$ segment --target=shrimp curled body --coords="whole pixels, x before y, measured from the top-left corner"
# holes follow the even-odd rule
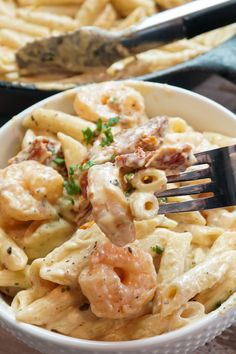
[[[63,179],[60,174],[50,167],[45,166],[35,161],[30,160],[11,165],[0,171],[0,208],[1,212],[4,211],[7,217],[22,221],[49,219],[56,216],[56,210],[50,203],[54,204],[63,192]]]
[[[110,243],[105,243],[98,246],[95,251],[91,254],[88,266],[81,271],[79,278],[79,283],[84,294],[90,302],[92,312],[99,317],[116,319],[127,318],[139,315],[147,304],[153,298],[156,288],[156,273],[151,256],[147,253],[139,249],[129,247],[125,248],[120,248]]]

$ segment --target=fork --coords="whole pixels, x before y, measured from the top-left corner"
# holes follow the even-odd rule
[[[218,208],[223,207],[227,207],[236,205],[236,145],[225,147],[195,154],[197,162],[195,164],[196,166],[207,165],[201,169],[170,176],[167,177],[169,183],[192,181],[197,181],[203,179],[210,179],[210,182],[184,186],[183,187],[167,189],[163,192],[155,194],[157,198],[202,194],[205,193],[209,193],[213,194],[212,196],[203,198],[200,197],[192,200],[182,202],[166,203],[160,204],[158,214],[176,213],[183,212]]]

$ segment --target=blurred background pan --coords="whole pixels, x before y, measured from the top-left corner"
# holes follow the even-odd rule
[[[136,78],[141,80],[172,84],[178,86],[192,90],[197,87],[209,77],[213,74],[217,74],[226,79],[236,84],[236,36],[235,36],[218,47],[194,59],[167,69],[162,71],[158,71]],[[42,90],[38,89],[33,85],[20,85],[2,81],[0,84],[0,126],[8,120],[14,115],[33,104],[45,98],[58,92],[57,90]]]

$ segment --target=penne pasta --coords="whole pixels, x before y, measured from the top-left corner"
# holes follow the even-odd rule
[[[72,137],[73,138],[78,140],[82,142],[83,140],[83,129],[89,128],[95,130],[95,125],[82,119],[81,118],[64,113],[58,111],[40,108],[35,110],[32,114],[26,117],[24,121],[24,126],[28,128],[35,129],[49,130],[51,132],[56,133],[61,132]]]
[[[27,273],[28,272],[28,268],[24,269],[26,270],[18,271],[14,272],[14,271],[3,269],[5,270],[0,270],[0,287],[11,287],[16,288],[14,287],[25,289],[23,288],[27,288],[31,285],[30,284]]]
[[[222,280],[229,270],[230,267],[234,266],[236,259],[236,251],[229,251],[231,252],[226,252],[221,255],[213,257],[200,264],[188,271],[165,286],[160,294],[161,300],[161,313],[163,316],[167,316],[198,294],[209,288],[213,287],[216,283]]]
[[[0,263],[4,265],[8,270],[13,271],[17,271],[24,270],[27,264],[28,259],[24,251],[6,234],[3,229],[0,229]]]
[[[78,12],[77,13],[76,18],[80,26],[92,25],[96,20],[98,15],[100,14],[108,3],[108,0],[85,0],[82,4]]]
[[[0,15],[0,28],[5,29],[9,29],[35,37],[38,37],[45,36],[49,35],[49,29],[46,27],[34,24],[31,24],[24,21],[20,19],[14,19],[14,21],[12,21],[10,17]]]
[[[112,4],[121,15],[122,16],[126,16],[133,12],[136,8],[143,8],[148,16],[154,14],[155,10],[155,5],[153,0],[129,0],[128,2],[123,0],[112,0]]]
[[[153,194],[145,192],[134,192],[129,199],[129,203],[132,215],[137,220],[142,220],[151,219],[155,217],[158,213],[159,206],[156,198]]]
[[[159,170],[152,168],[148,168],[144,170],[141,170],[135,173],[134,176],[131,181],[132,186],[136,189],[142,192],[157,193],[162,191],[166,189],[167,181],[167,179],[164,171]]]
[[[70,166],[80,164],[84,161],[87,156],[87,148],[82,144],[78,141],[74,139],[69,136],[62,133],[58,133],[58,138],[62,145],[62,149],[64,154],[65,159],[65,163],[68,171],[69,171]]]
[[[51,251],[65,242],[69,239],[72,234],[74,229],[72,225],[68,222],[60,218],[59,220],[47,222],[40,225],[38,222],[33,222],[26,231],[23,239],[21,242],[26,254],[31,261],[37,258],[41,258],[47,256]]]
[[[117,13],[112,5],[108,3],[105,7],[103,11],[97,18],[94,23],[94,26],[100,27],[105,29],[109,29],[113,27],[116,21],[118,16]]]

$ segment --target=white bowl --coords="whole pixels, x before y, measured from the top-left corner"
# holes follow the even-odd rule
[[[150,338],[124,342],[103,342],[75,339],[51,332],[38,327],[17,322],[11,308],[0,297],[0,324],[18,338],[30,346],[35,348],[44,353],[51,354],[57,354],[64,353],[68,354],[77,353],[86,354],[90,353],[97,354],[110,353],[114,354],[129,353],[137,354],[141,353],[156,354],[183,354],[193,350],[211,340],[229,326],[236,320],[236,295],[232,295],[220,308],[193,324],[166,334]],[[235,137],[236,125],[236,118],[234,114],[216,103],[195,93],[171,86],[159,84],[129,81],[130,84],[141,92],[145,100],[147,112],[149,116],[161,115],[178,116],[182,117],[197,130],[213,131]],[[23,132],[21,125],[23,117],[37,107],[44,107],[57,109],[73,114],[72,101],[75,93],[79,88],[50,97],[38,103],[24,111],[14,118],[0,129],[1,153],[1,167],[5,167],[7,160],[17,151]]]

